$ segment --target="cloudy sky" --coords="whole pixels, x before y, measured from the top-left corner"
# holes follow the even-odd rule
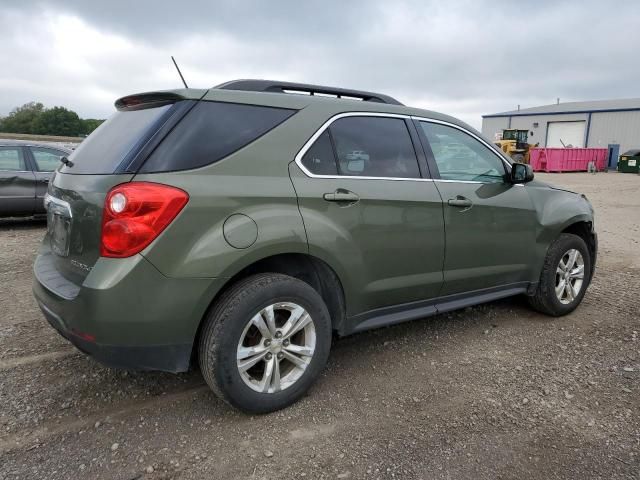
[[[104,118],[112,113],[114,99],[133,92],[180,87],[179,79],[169,57],[175,55],[190,86],[209,87],[234,78],[272,78],[378,91],[397,97],[402,103],[452,114],[479,128],[482,114],[553,103],[558,96],[563,101],[640,97],[640,1],[506,1],[331,0],[315,1],[169,1],[3,0],[0,10],[0,116],[28,101],[41,101],[47,106],[63,105],[86,117]]]

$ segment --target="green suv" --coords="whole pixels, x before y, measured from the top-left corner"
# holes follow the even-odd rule
[[[46,199],[48,230],[35,263],[34,296],[50,324],[80,350],[111,366],[181,372],[198,362],[206,382],[223,400],[247,412],[268,412],[285,407],[303,396],[327,363],[333,333],[341,336],[433,315],[513,295],[527,295],[534,309],[556,317],[573,311],[581,301],[593,274],[597,249],[593,209],[585,196],[536,182],[528,165],[513,163],[470,126],[446,115],[404,106],[385,94],[264,80],[238,80],[207,90],[188,89],[131,95],[116,101],[117,112],[80,145],[59,167],[49,185]]]

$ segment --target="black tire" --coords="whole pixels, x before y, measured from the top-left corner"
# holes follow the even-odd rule
[[[528,297],[530,305],[539,312],[555,317],[565,315],[575,310],[582,300],[591,280],[591,257],[585,241],[580,237],[573,234],[563,233],[552,243],[547,252],[536,292],[533,296]],[[584,263],[584,277],[580,291],[570,303],[564,304],[558,298],[555,291],[556,283],[556,271],[561,260],[567,252],[572,249],[578,250],[582,256]]]
[[[223,293],[208,314],[200,336],[199,351],[199,364],[204,378],[213,391],[222,399],[230,405],[248,413],[268,413],[287,407],[302,397],[321,373],[328,359],[331,343],[332,331],[330,315],[320,295],[309,284],[284,274],[266,273],[251,276],[236,283]],[[304,308],[312,318],[315,329],[315,349],[312,357],[302,376],[289,387],[274,393],[261,393],[250,388],[241,377],[236,360],[238,344],[246,326],[251,318],[264,308],[278,302],[292,302]]]

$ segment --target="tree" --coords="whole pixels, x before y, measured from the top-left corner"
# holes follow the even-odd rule
[[[36,119],[33,133],[46,135],[69,136],[77,136],[83,133],[84,126],[76,112],[68,110],[63,107],[52,107],[54,108],[44,110]]]
[[[102,124],[105,120],[95,119],[82,119],[83,127],[82,134],[87,135],[91,134],[96,128]]]
[[[45,108],[41,102],[30,102],[13,110],[8,116],[0,119],[0,132],[68,136],[88,135],[100,125],[105,120],[93,119],[82,119],[74,112],[63,107]]]
[[[43,104],[38,102],[29,102],[11,111],[8,116],[3,118],[0,127],[2,131],[10,133],[35,133],[35,124],[40,115],[45,111]]]

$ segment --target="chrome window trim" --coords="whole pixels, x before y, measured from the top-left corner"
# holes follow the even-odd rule
[[[329,126],[337,120],[342,118],[358,116],[373,117],[383,117],[423,121],[441,124],[455,128],[471,136],[484,145],[510,168],[510,164],[484,140],[480,137],[460,126],[450,122],[424,117],[401,114],[374,112],[361,112],[356,111],[337,114],[328,119],[306,142],[293,159],[297,165],[307,177],[323,179],[350,179],[373,180],[410,181],[475,184],[494,183],[488,182],[442,179],[424,178],[390,177],[353,176],[345,175],[322,175],[314,174],[307,169],[302,163],[302,158],[311,147],[316,140],[320,137]]]
[[[430,178],[397,177],[379,177],[361,176],[339,175],[322,175],[314,174],[307,169],[302,163],[302,158],[313,144],[333,122],[342,118],[359,116],[372,117],[382,117],[402,119],[406,120],[411,119],[410,115],[388,113],[372,112],[345,112],[333,116],[322,125],[303,146],[293,159],[297,165],[303,172],[307,176],[311,178],[332,179],[350,179],[373,180],[410,181],[426,181],[431,182],[434,180]]]

